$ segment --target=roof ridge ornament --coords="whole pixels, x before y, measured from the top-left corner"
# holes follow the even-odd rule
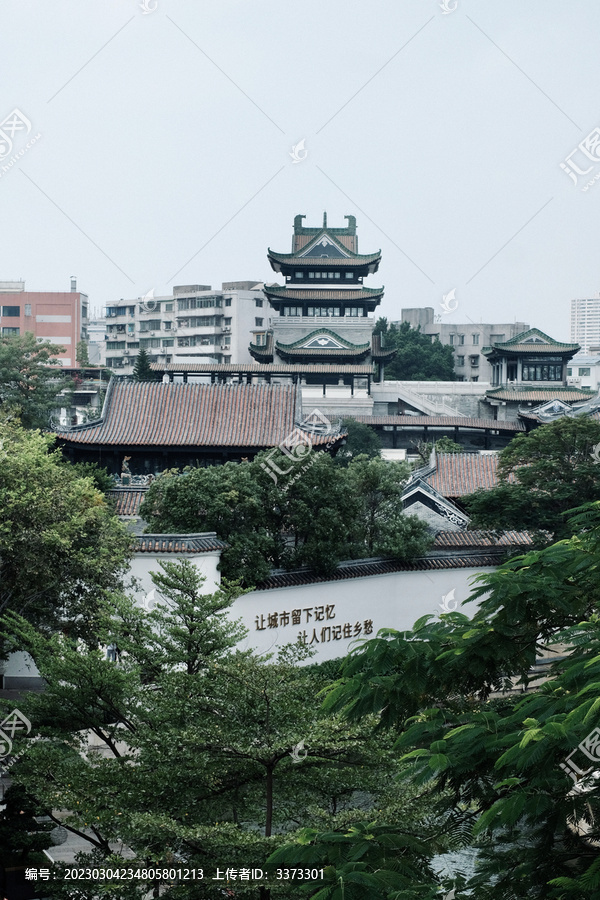
[[[323,219],[323,229],[327,229],[327,214],[324,210]]]

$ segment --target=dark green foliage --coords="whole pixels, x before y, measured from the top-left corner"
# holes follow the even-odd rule
[[[65,457],[64,462],[65,467],[69,468],[73,473],[82,478],[91,478],[96,488],[104,494],[115,488],[115,479],[106,469],[93,462],[85,462],[71,463]]]
[[[55,824],[39,824],[34,818],[41,815],[42,810],[37,802],[21,785],[13,784],[5,790],[3,801],[4,807],[0,812],[0,864],[7,867],[26,864],[30,855],[49,848],[52,842],[49,833]]]
[[[420,333],[420,328],[414,329],[406,322],[402,322],[399,328],[396,324],[387,325],[387,319],[379,319],[374,330],[381,335],[384,348],[397,347],[397,354],[385,367],[385,380],[418,381],[455,381],[453,348],[442,344],[438,339],[432,341],[431,336]]]
[[[139,350],[135,361],[132,379],[137,382],[157,381],[156,374],[152,371],[149,356],[146,350],[143,348]]]
[[[104,593],[117,587],[129,562],[131,538],[90,478],[80,476],[76,468],[65,464],[60,450],[51,450],[54,438],[11,424],[0,424],[0,510],[0,611],[17,610],[41,627],[68,627],[85,628],[92,618]]]
[[[61,635],[46,638],[19,616],[10,615],[6,623],[15,645],[30,652],[48,685],[43,695],[27,695],[19,706],[43,741],[17,737],[14,748],[22,755],[10,772],[45,809],[63,809],[65,827],[88,836],[89,850],[78,864],[109,866],[178,866],[203,868],[212,874],[229,866],[265,869],[266,859],[286,841],[293,841],[302,828],[321,834],[350,832],[376,841],[361,863],[371,864],[376,848],[387,848],[391,873],[399,885],[414,873],[421,883],[433,884],[424,846],[447,846],[440,829],[418,823],[428,805],[395,776],[403,774],[391,752],[391,737],[372,735],[372,721],[350,726],[338,716],[323,713],[320,692],[330,683],[325,666],[301,665],[309,651],[297,645],[285,648],[276,661],[233,649],[243,633],[227,612],[238,589],[231,585],[210,595],[202,595],[202,580],[190,563],[165,564],[154,580],[161,600],[151,614],[143,611],[123,597],[115,597],[104,606],[98,638],[103,645],[114,644],[122,651],[117,665],[90,641],[72,642]],[[206,878],[202,884],[185,884],[167,892],[173,897],[221,899],[223,884]],[[299,883],[270,879],[271,900],[298,897]],[[133,895],[131,885],[116,883],[106,890],[111,898],[144,897],[150,887],[139,882]],[[351,885],[370,885],[373,880],[349,859],[343,875]],[[329,866],[341,856],[333,843],[319,850],[320,865]],[[103,754],[84,752],[90,732],[106,749]],[[257,887],[243,884],[239,897],[258,898]],[[56,896],[68,897],[69,883],[56,881]],[[120,853],[121,840],[136,855],[133,862]],[[394,824],[380,828],[381,818]]]
[[[583,792],[572,792],[573,783],[562,767],[570,753],[581,768],[598,766],[576,748],[598,725],[600,670],[600,502],[578,510],[569,527],[574,537],[510,561],[491,574],[479,576],[474,596],[482,602],[472,621],[457,611],[443,616],[438,622],[427,615],[405,634],[387,629],[351,654],[342,668],[342,677],[328,695],[326,709],[345,714],[350,722],[377,715],[381,729],[397,734],[396,750],[412,768],[412,784],[438,796],[443,810],[473,823],[471,842],[480,849],[479,867],[466,886],[473,896],[499,900],[536,897],[550,900],[597,900],[600,890],[600,788],[596,777],[590,778]],[[546,673],[550,680],[531,681],[531,669],[542,647],[555,645]],[[528,686],[531,690],[523,696],[519,689]],[[492,694],[503,689],[512,689],[510,693]]]
[[[426,551],[426,527],[414,517],[403,515],[400,494],[410,472],[406,466],[361,456],[352,459],[347,466],[340,466],[325,453],[313,453],[306,463],[293,463],[282,455],[282,464],[289,468],[288,475],[274,484],[267,463],[271,454],[259,454],[253,462],[187,470],[181,475],[176,472],[166,472],[152,484],[140,512],[149,523],[149,529],[164,532],[187,532],[213,531],[229,545],[222,555],[222,572],[226,577],[241,578],[244,585],[254,585],[265,579],[272,568],[308,566],[323,574],[331,572],[341,560],[376,555],[410,558]]]
[[[600,467],[595,449],[600,446],[600,422],[582,416],[574,418],[565,417],[526,434],[520,434],[500,453],[499,474],[500,484],[491,490],[480,491],[462,499],[472,519],[472,527],[488,529],[527,529],[538,533],[538,540],[543,544],[554,538],[568,537],[571,532],[563,513],[583,503],[600,499]]]
[[[57,399],[59,393],[73,382],[61,376],[60,365],[54,357],[65,348],[46,342],[39,344],[32,332],[27,332],[23,335],[0,335],[0,408],[4,416],[14,416],[27,428],[45,428],[49,426],[50,412],[61,404]]]
[[[344,419],[340,429],[348,433],[347,439],[335,456],[335,461],[340,464],[346,465],[354,458],[360,455],[364,455],[370,458],[379,458],[381,451],[381,442],[374,429],[364,423],[358,422],[352,418]]]

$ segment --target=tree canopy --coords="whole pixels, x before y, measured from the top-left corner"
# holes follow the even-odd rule
[[[415,517],[403,515],[399,496],[410,474],[408,465],[360,456],[351,459],[347,466],[337,465],[327,453],[313,453],[307,463],[291,463],[287,457],[281,457],[291,468],[286,481],[275,484],[269,476],[268,461],[271,454],[258,454],[254,461],[163,473],[150,487],[140,511],[150,529],[165,532],[192,532],[213,531],[230,546],[222,554],[221,570],[226,577],[241,577],[245,585],[254,585],[265,579],[272,568],[292,568],[308,566],[323,574],[332,572],[341,560],[381,555],[408,559],[425,552],[429,543],[427,527]]]
[[[381,442],[374,429],[365,423],[359,422],[352,418],[346,418],[341,425],[341,430],[347,432],[348,436],[345,442],[334,458],[337,464],[347,465],[355,456],[364,455],[370,458],[379,458],[381,453]]]
[[[114,596],[103,608],[96,641],[44,635],[16,614],[6,616],[6,628],[15,646],[29,651],[47,683],[45,693],[27,695],[19,705],[42,740],[15,738],[15,753],[23,753],[11,768],[11,777],[56,821],[87,840],[88,849],[79,859],[79,866],[203,868],[202,897],[221,900],[224,884],[210,879],[216,870],[242,866],[270,871],[269,889],[237,882],[229,885],[240,898],[297,898],[300,884],[278,879],[265,862],[278,847],[311,829],[319,833],[357,828],[364,836],[378,829],[377,847],[388,845],[380,820],[393,822],[394,840],[401,845],[399,881],[418,873],[420,885],[438,883],[426,860],[429,846],[447,847],[442,824],[426,821],[427,801],[394,780],[400,769],[391,751],[391,738],[374,735],[371,721],[354,725],[323,711],[319,692],[328,685],[336,664],[311,665],[306,647],[285,647],[276,660],[234,650],[243,632],[227,611],[239,588],[231,583],[207,596],[195,567],[186,560],[164,565],[154,581],[161,600],[151,613],[137,607],[126,597]],[[110,898],[143,897],[153,885],[146,879],[134,884],[119,882],[104,886]],[[191,900],[200,896],[198,883],[182,882],[166,889],[167,895]],[[322,880],[312,878],[312,890],[336,891],[335,872],[329,869]],[[57,866],[52,896],[70,897],[71,884],[60,880],[61,868]],[[333,848],[307,867],[327,867],[336,854]],[[77,883],[84,897],[94,897],[99,884]],[[117,661],[108,659],[97,642],[117,648]],[[350,882],[364,890],[359,868]],[[347,900],[361,896],[349,891]]]
[[[143,348],[138,351],[134,365],[133,376],[133,380],[139,382],[156,381],[156,375],[152,370],[149,356],[146,350]]]
[[[64,348],[49,342],[38,343],[32,331],[21,335],[0,335],[0,408],[4,416],[13,415],[19,418],[25,428],[48,427],[51,411],[61,404],[57,399],[58,395],[63,389],[72,384],[70,380],[61,376],[60,364],[56,357]]]
[[[127,564],[131,539],[90,477],[81,477],[77,470],[65,462],[59,449],[52,450],[53,438],[35,431],[28,431],[13,423],[0,423],[0,506],[2,513],[0,524],[0,611],[17,610],[39,626],[53,628],[71,623],[72,627],[83,628],[93,615],[104,593],[118,586]]]
[[[565,512],[583,503],[600,499],[600,468],[596,449],[600,446],[600,422],[583,416],[573,417],[564,417],[525,434],[519,434],[499,454],[499,485],[489,490],[479,491],[462,499],[472,519],[472,527],[488,529],[526,529],[537,532],[540,543],[570,535],[570,528],[565,518]]]
[[[380,731],[396,735],[396,753],[412,767],[412,784],[440,800],[440,811],[468,832],[467,846],[476,847],[480,863],[464,886],[471,896],[500,900],[537,897],[558,900],[596,900],[600,893],[600,789],[597,778],[600,741],[598,723],[600,668],[600,586],[596,575],[600,561],[600,502],[580,509],[570,520],[573,537],[509,561],[492,573],[478,576],[473,598],[481,600],[479,610],[471,620],[459,612],[421,619],[406,633],[387,629],[351,653],[342,667],[342,676],[327,696],[326,708],[358,722],[376,715]],[[546,646],[548,662],[534,678],[532,668]],[[385,862],[381,850],[372,861],[374,871]]]
[[[413,329],[408,322],[402,322],[399,327],[393,323],[389,325],[386,318],[380,318],[375,327],[375,332],[381,334],[384,347],[388,349],[394,346],[397,350],[395,357],[385,365],[385,380],[416,381],[455,381],[453,348],[443,344],[436,338],[433,342],[431,336],[422,334],[419,328]]]

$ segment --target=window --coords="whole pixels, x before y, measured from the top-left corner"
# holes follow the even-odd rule
[[[568,376],[572,376],[572,368],[568,367],[570,368],[567,368],[567,374]]]
[[[141,321],[139,328],[140,332],[146,332],[160,330],[161,326],[161,319],[157,320],[151,320]]]
[[[32,309],[31,304],[25,304],[25,316],[31,316],[32,314]]]
[[[336,279],[340,279],[340,272],[338,271],[335,272],[335,277]]]
[[[308,274],[309,279],[314,279],[315,275],[315,273],[311,271]]]
[[[263,325],[263,318],[255,318],[255,326],[258,327],[262,327]]]
[[[479,333],[477,333],[472,335],[472,344],[475,345],[479,345],[479,339],[480,337]]]
[[[226,307],[230,307],[232,304],[232,299],[231,297],[227,297],[226,299],[225,297],[225,305]]]
[[[224,346],[229,347],[229,346],[231,342],[231,337],[230,335],[226,335],[223,339],[223,344]]]
[[[174,345],[174,339],[163,339],[162,342],[162,347],[173,347]]]
[[[2,334],[5,335],[19,335],[20,333],[20,328],[18,327],[2,327]]]
[[[111,342],[107,342],[106,349],[111,351],[126,350],[126,341],[113,341]]]
[[[266,334],[262,333],[264,334],[258,334],[255,336],[255,340],[254,342],[256,346],[265,346],[266,344]]]
[[[360,315],[361,311],[359,308],[351,307],[353,308],[347,308],[346,311],[346,316],[357,317]]]
[[[298,307],[294,306],[290,307],[286,306],[283,310],[283,316],[302,316],[303,312],[302,307]]]
[[[87,318],[88,314],[88,310],[87,306],[83,306],[82,309],[82,318]]]
[[[470,365],[473,367],[478,367],[479,365],[479,356],[477,355],[473,355],[469,357]]]
[[[164,307],[164,311],[167,312],[172,312],[173,310],[173,302],[169,302],[171,303],[165,303]]]
[[[457,356],[456,359],[456,365],[460,367],[464,365],[465,361],[465,357],[463,356]]]
[[[7,317],[20,317],[20,306],[2,306],[2,316]]]
[[[127,329],[128,333],[134,333],[135,327],[135,325],[133,324],[128,324]]]
[[[348,279],[352,279],[353,277],[353,273],[351,272],[346,272],[345,274],[345,278]]]
[[[300,271],[296,271],[295,274],[295,278],[300,279],[298,278],[302,278],[302,274],[304,274]]]
[[[172,326],[172,322],[170,321],[164,321],[163,324],[163,329],[166,330],[171,330]]]
[[[545,362],[529,360],[524,360],[522,364],[522,381],[562,381],[562,363],[556,359],[547,359]]]
[[[455,343],[455,341],[456,335],[452,334],[451,334],[449,336],[449,343],[452,347]]]
[[[460,345],[464,345],[465,341],[465,335],[463,334],[461,334],[457,336],[458,338],[458,344]]]
[[[143,339],[140,339],[139,344],[140,348],[146,349],[153,348],[159,348],[161,344],[160,339],[156,338],[147,338]]]
[[[255,303],[256,307],[263,307],[263,301],[264,300],[256,298],[258,299],[255,299]]]
[[[591,373],[591,369],[588,367],[579,367],[578,372],[579,376],[585,376],[589,377]]]
[[[232,318],[230,317],[225,317],[223,320],[223,325],[226,326],[231,326],[232,320]]]
[[[127,349],[131,350],[134,349],[138,349],[139,347],[139,342],[128,342],[127,345]]]

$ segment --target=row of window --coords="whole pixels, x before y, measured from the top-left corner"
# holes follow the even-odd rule
[[[177,339],[177,347],[190,347],[214,345],[229,345],[231,340],[230,335],[219,336],[221,335],[205,335],[199,336],[181,337]]]
[[[348,272],[330,271],[324,272],[319,272],[309,271],[308,273],[299,272],[295,272],[295,279],[305,279],[307,274],[309,279],[326,280],[332,280],[341,279],[342,274],[348,280],[354,279],[354,274],[352,271]]]
[[[578,367],[578,375],[585,377],[590,377],[591,373],[591,367]],[[570,366],[567,370],[567,376],[573,376],[573,370]]]
[[[282,308],[281,314],[284,316],[331,317],[342,317],[343,315],[351,317],[361,317],[368,314],[362,307],[346,307],[345,312],[340,306],[318,307],[308,306],[305,312],[303,306],[286,306]]]
[[[479,355],[471,355],[469,358],[469,364],[473,367],[479,367]],[[463,367],[465,364],[465,356],[456,356],[456,367]]]
[[[208,308],[215,307],[220,309],[223,305],[223,299],[218,297],[206,298],[193,298],[182,298],[177,300],[177,307],[178,311],[184,311],[193,309]],[[226,307],[231,305],[231,298],[226,298],[225,303]]]
[[[19,335],[20,333],[20,328],[18,327],[2,327],[2,334],[5,335]]]
[[[562,365],[558,364],[540,364],[530,365],[522,364],[522,381],[562,381]]]
[[[465,334],[449,334],[449,345],[465,345]],[[472,339],[471,343],[475,346],[479,345],[480,333],[475,333],[471,335]]]

